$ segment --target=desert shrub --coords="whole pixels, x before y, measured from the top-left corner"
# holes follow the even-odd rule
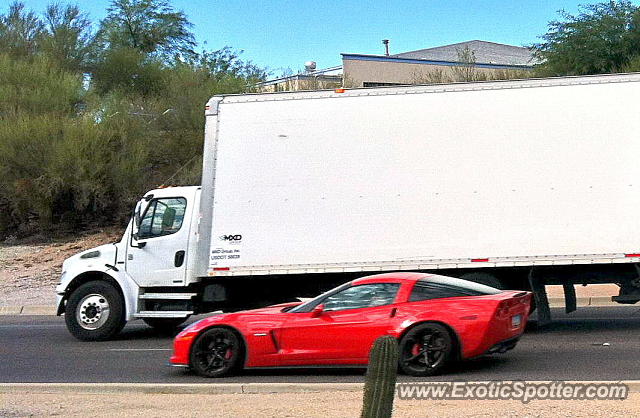
[[[22,111],[32,114],[57,113],[66,114],[75,111],[75,107],[81,102],[85,92],[82,87],[82,76],[64,71],[59,68],[51,61],[43,57],[34,57],[30,59],[21,60],[13,58],[6,54],[0,54],[0,118],[6,118],[15,116]]]

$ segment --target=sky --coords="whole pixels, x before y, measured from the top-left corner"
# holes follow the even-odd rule
[[[459,0],[369,0],[365,1],[339,0],[307,1],[275,0],[169,0],[173,7],[183,11],[194,25],[192,29],[201,48],[213,50],[227,46],[244,51],[242,57],[270,70],[275,77],[289,69],[295,72],[303,69],[305,61],[316,60],[318,69],[342,64],[340,53],[384,54],[382,39],[389,39],[391,54],[477,39],[520,46],[525,46],[540,41],[538,37],[546,32],[548,22],[558,17],[557,11],[563,9],[571,13],[578,12],[578,4],[592,3],[588,0]],[[56,0],[63,4],[76,4],[96,22],[105,17],[110,0]],[[41,13],[52,0],[22,0],[28,8]],[[5,13],[11,0],[0,0],[0,12]]]

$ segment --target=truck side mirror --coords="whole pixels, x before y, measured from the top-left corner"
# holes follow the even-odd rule
[[[134,220],[136,228],[139,228],[141,221],[141,202],[138,202],[134,211]]]
[[[144,242],[138,242],[140,238],[138,234],[139,233],[133,233],[132,235],[133,241],[134,239],[137,243],[137,248],[143,248],[148,243]]]
[[[324,305],[322,304],[318,304],[312,311],[312,317],[320,317],[324,310]]]
[[[141,213],[142,203],[140,200],[136,205],[133,214],[132,225],[132,229],[130,239],[130,246],[136,248],[142,248],[146,246],[146,242],[138,242],[141,238],[139,235],[139,230],[141,222]],[[134,239],[137,242],[134,245]]]

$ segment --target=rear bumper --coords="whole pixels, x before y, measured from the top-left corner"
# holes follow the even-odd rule
[[[521,336],[516,337],[507,339],[500,342],[492,346],[485,354],[489,354],[504,353],[514,348],[517,344]]]

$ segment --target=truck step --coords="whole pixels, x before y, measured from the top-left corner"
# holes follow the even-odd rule
[[[193,314],[193,311],[142,311],[135,314],[134,315],[135,318],[184,318]]]
[[[188,300],[197,295],[196,293],[145,293],[139,295],[139,299],[153,299],[174,300]]]

